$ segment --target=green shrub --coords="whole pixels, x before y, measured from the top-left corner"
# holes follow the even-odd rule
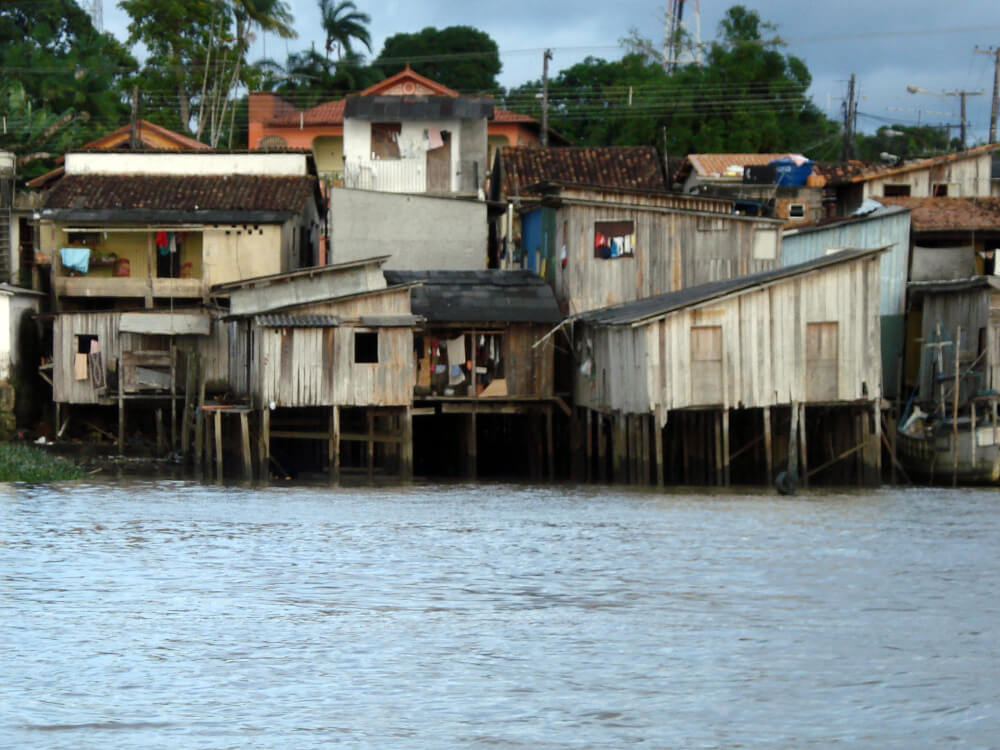
[[[63,457],[51,454],[45,450],[31,445],[0,442],[0,482],[41,482],[79,479],[86,475],[80,468]]]

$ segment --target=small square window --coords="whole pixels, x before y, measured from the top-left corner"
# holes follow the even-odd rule
[[[805,205],[801,203],[793,203],[789,205],[789,213],[788,215],[790,219],[801,219],[805,218],[806,211],[805,209]]]
[[[378,332],[356,332],[354,336],[355,348],[355,355],[354,359],[355,363],[378,363]]]
[[[883,197],[909,197],[911,193],[909,184],[883,184]]]
[[[933,197],[948,197],[948,183],[935,183],[932,188],[932,193]]]
[[[634,255],[636,242],[634,221],[604,221],[594,223],[594,257],[609,259],[621,257],[630,257]]]

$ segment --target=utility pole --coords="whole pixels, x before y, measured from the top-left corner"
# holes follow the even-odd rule
[[[543,56],[542,93],[542,105],[541,146],[546,149],[548,145],[548,64],[552,57],[551,49],[545,49]]]
[[[943,96],[956,96],[960,97],[961,131],[961,150],[965,150],[966,146],[966,133],[967,129],[966,112],[966,96],[982,95],[983,91],[967,91],[963,90],[948,92],[943,91],[939,93],[927,90],[917,86],[911,85],[907,85],[906,89],[909,93],[916,94],[929,94]]]
[[[844,139],[842,149],[842,160],[846,161],[854,157],[854,143],[855,101],[855,74],[852,72],[848,86],[848,94],[844,106]]]
[[[992,102],[989,136],[989,143],[993,143],[997,142],[997,131],[998,109],[1000,109],[1000,48],[986,50],[982,50],[977,47],[974,49],[974,53],[992,55],[994,58],[994,72]]]

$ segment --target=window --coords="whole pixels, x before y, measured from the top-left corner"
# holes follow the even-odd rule
[[[947,197],[949,194],[949,187],[948,183],[936,183],[932,185],[932,197]]]
[[[378,331],[374,332],[356,332],[354,335],[355,351],[355,355],[354,359],[355,363],[378,363]]]
[[[906,184],[883,184],[883,197],[910,197],[910,185]]]
[[[804,219],[806,216],[805,204],[799,203],[789,204],[789,212],[788,217],[791,219]]]
[[[634,255],[635,245],[635,229],[633,221],[601,221],[594,224],[594,257],[609,259],[621,257],[630,257]]]
[[[401,134],[401,123],[371,123],[371,153],[373,159],[400,159],[399,139]]]

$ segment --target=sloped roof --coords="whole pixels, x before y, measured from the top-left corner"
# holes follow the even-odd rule
[[[413,314],[423,316],[430,322],[496,322],[555,323],[563,319],[551,289],[545,281],[530,271],[503,271],[497,270],[475,271],[404,271],[384,270],[384,275],[390,285],[420,282],[411,292],[411,309]]]
[[[268,125],[284,125],[299,126],[300,122],[305,125],[343,125],[345,99],[339,99],[325,102],[308,109],[300,111],[284,102],[288,108],[283,108],[279,116],[276,112],[276,116],[267,122]]]
[[[941,197],[918,198],[908,197],[880,197],[878,201],[885,204],[904,207],[912,210],[911,219],[913,229],[917,231],[952,230],[991,230],[1000,231],[1000,198],[963,198]]]
[[[846,250],[802,263],[721,281],[712,282],[673,292],[657,295],[634,301],[585,312],[573,317],[585,322],[600,325],[626,325],[660,317],[674,311],[713,300],[720,297],[750,289],[762,284],[774,282],[813,271],[821,268],[855,260],[882,252],[885,248],[878,249]]]
[[[316,185],[315,178],[307,176],[201,176],[93,175],[66,175],[50,193],[45,204],[46,209],[120,210],[125,209],[196,211],[272,211],[300,213],[313,196]]]
[[[570,147],[540,148],[505,146],[498,151],[502,166],[504,195],[522,194],[528,186],[549,182],[557,182],[662,191],[666,189],[662,164],[656,149],[650,146],[598,147]]]
[[[529,123],[541,126],[537,119],[529,115],[499,108],[494,108],[493,117],[493,122]]]
[[[190,137],[145,120],[137,120],[136,125],[137,136],[144,147],[162,150],[211,150],[210,146]],[[121,127],[97,139],[82,145],[79,150],[114,150],[127,148],[131,138],[131,124]],[[35,189],[43,189],[64,175],[65,171],[64,166],[60,166],[27,182],[28,186]],[[62,156],[56,159],[56,163],[62,165],[66,159]]]
[[[335,327],[340,325],[339,317],[331,315],[301,315],[279,314],[265,314],[254,316],[254,323],[260,327],[275,328],[300,328]]]
[[[405,69],[361,91],[358,95],[362,96],[383,95],[397,87],[401,87],[401,94],[408,95],[419,94],[419,88],[423,87],[431,91],[421,93],[442,96],[459,96],[458,92],[415,72],[406,64]],[[405,83],[412,83],[415,88],[413,92],[405,89]]]
[[[962,151],[943,155],[905,164],[897,167],[881,167],[861,173],[848,181],[854,182],[863,182],[878,177],[892,176],[942,165],[961,160],[980,156],[1000,149],[1000,143],[987,144]]]
[[[775,160],[788,156],[788,152],[782,153],[758,154],[750,153],[710,154],[688,154],[687,159],[700,177],[717,177],[722,175],[728,167],[735,165],[741,166],[764,166]]]

